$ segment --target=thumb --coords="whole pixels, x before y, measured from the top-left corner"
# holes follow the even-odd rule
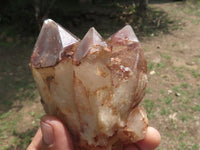
[[[45,115],[47,116],[42,117],[41,121],[41,125],[42,137],[43,140],[42,145],[42,150],[73,150],[73,146],[71,138],[69,133],[62,122],[55,117]]]

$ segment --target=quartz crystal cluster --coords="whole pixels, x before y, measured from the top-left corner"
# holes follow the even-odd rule
[[[144,110],[139,104],[143,97],[147,83],[147,63],[144,57],[143,51],[135,35],[131,26],[127,25],[106,40],[104,40],[98,32],[92,26],[82,40],[81,40],[52,20],[45,20],[37,41],[35,45],[30,64],[35,81],[39,92],[41,96],[41,101],[47,114],[54,115],[61,119],[65,124],[69,130],[73,138],[76,149],[87,150],[91,149],[94,150],[112,150],[122,149],[123,145],[135,142],[144,138],[147,126],[148,126],[147,116]]]

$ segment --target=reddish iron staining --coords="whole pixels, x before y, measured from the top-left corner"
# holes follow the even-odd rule
[[[92,113],[92,110],[91,105],[89,99],[89,90],[87,90],[87,89],[84,85],[81,80],[76,77],[76,80],[77,84],[74,84],[74,85],[82,87],[83,91],[81,92],[85,93],[83,94],[87,96],[86,101],[87,99],[87,103],[90,109],[88,110],[89,109],[84,110],[87,111],[91,113]]]
[[[112,51],[114,51],[112,49],[113,47],[111,45],[110,50],[112,55]]]
[[[56,107],[56,111],[57,115],[59,115],[61,119],[62,120],[66,117],[64,113],[59,109],[61,108]]]
[[[78,108],[78,104],[77,106],[78,103],[76,99],[75,92],[73,92],[73,96],[75,105],[76,106],[76,110],[73,110],[78,112],[78,116],[79,118],[78,117],[79,122],[81,122],[81,118],[79,109]],[[75,71],[73,71],[73,85],[76,85],[75,84],[76,75],[75,77]],[[75,91],[74,87],[75,88],[74,86],[73,86],[73,91]]]
[[[101,105],[102,106],[107,104],[110,105],[110,101],[112,96],[112,92],[110,91],[110,95],[109,93],[103,100],[102,98]],[[109,87],[105,86],[105,87],[100,88],[94,91],[93,94],[94,95],[100,96],[98,93],[98,91],[107,90],[108,91],[111,90],[111,87]]]
[[[134,34],[130,26],[124,28],[112,36],[104,43],[91,44],[96,40],[101,39],[100,35],[96,31],[92,33],[84,43],[82,48],[80,48],[80,41],[70,36],[67,38],[62,39],[59,28],[54,22],[52,25],[50,20],[44,28],[44,31],[38,39],[33,53],[31,57],[31,67],[34,67],[33,72],[36,70],[38,74],[39,78],[35,77],[35,81],[43,79],[45,86],[41,85],[40,89],[41,89],[40,93],[46,94],[44,98],[41,102],[44,106],[46,112],[58,116],[67,126],[69,125],[66,119],[66,114],[71,115],[76,111],[78,118],[72,118],[78,122],[70,132],[71,132],[77,150],[104,150],[109,147],[112,150],[123,150],[123,144],[131,143],[141,139],[145,135],[137,135],[132,131],[128,130],[132,128],[127,127],[127,120],[129,115],[133,109],[138,111],[138,106],[144,95],[146,84],[147,63],[144,57],[143,51]],[[59,85],[55,77],[55,68],[59,64],[64,68],[66,64],[72,65],[72,73],[69,79],[73,79],[72,83],[69,84],[70,88],[72,100],[66,97],[62,98],[73,102],[75,106],[74,110],[69,109],[61,111],[65,107],[60,108],[59,99],[56,99],[56,92],[51,92],[53,87],[57,86],[61,88],[62,84]],[[104,87],[93,89],[94,92],[89,91],[90,87],[86,87],[81,79],[81,74],[75,74],[76,69],[86,62],[90,64],[95,63],[101,59],[102,64],[93,71],[98,77],[106,79],[105,82],[110,82]],[[99,125],[98,118],[90,117],[96,115],[103,110],[106,115],[107,111],[111,111],[111,121],[110,125]],[[128,85],[125,89],[128,90],[129,97],[128,101],[118,100],[114,100],[115,94],[121,97],[127,97],[124,95],[120,95],[120,91],[116,88],[123,88],[125,84],[131,82],[135,85],[132,87]],[[148,125],[147,120],[144,116],[138,116],[142,119],[138,120],[143,126],[143,131],[145,131]],[[93,123],[98,128],[93,131],[89,129]],[[63,47],[63,40],[67,40],[68,44],[67,46]],[[90,74],[86,72],[89,68],[85,68],[85,72],[88,76],[88,80],[90,80]],[[106,128],[112,135],[108,136],[104,131]],[[132,104],[127,108],[119,106],[128,106],[131,102]],[[124,108],[126,109],[121,112],[117,112]],[[92,49],[83,49],[86,47],[90,47]],[[102,139],[105,143],[101,145]],[[73,41],[73,43],[70,42],[70,37]],[[106,111],[101,108],[108,108]],[[64,85],[66,89],[69,85]],[[118,119],[112,119],[118,116]],[[106,80],[110,77],[110,81]],[[94,96],[94,100],[90,99]],[[141,114],[145,111],[141,110]],[[123,113],[123,117],[119,116]],[[106,67],[106,72],[103,71]],[[87,115],[87,118],[82,115]],[[93,118],[98,120],[91,120]],[[53,96],[56,100],[52,99]],[[66,63],[60,63],[64,61]],[[91,141],[87,139],[93,139]]]
[[[49,91],[50,89],[50,85],[53,80],[54,80],[54,76],[48,76],[46,77],[46,81]]]
[[[74,43],[76,44],[73,44],[67,47],[65,47],[63,52],[62,52],[60,61],[67,60],[72,60],[74,56],[74,52],[77,48],[78,47],[78,43]]]
[[[127,46],[127,50],[129,51],[137,49],[139,47],[140,47],[139,43],[138,42],[134,42],[128,45]]]
[[[41,68],[41,66],[39,62],[37,62],[37,56],[40,55],[36,52],[34,52],[31,57],[31,61],[33,65],[34,63],[34,67],[39,68]]]
[[[95,142],[97,142],[99,137],[97,136],[96,136],[93,138]]]
[[[103,77],[104,78],[105,78],[109,75],[103,71],[100,67],[97,67],[97,69],[96,74]]]

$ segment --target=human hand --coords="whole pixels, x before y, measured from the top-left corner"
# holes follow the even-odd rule
[[[42,117],[41,122],[41,127],[37,132],[27,150],[74,150],[72,140],[69,133],[63,123],[55,117],[53,116],[47,116],[47,115]],[[124,150],[153,150],[160,144],[160,140],[161,140],[159,132],[155,129],[151,127],[148,127],[146,135],[144,139],[136,143],[128,145],[125,146]]]
[[[153,150],[157,148],[160,143],[161,139],[160,133],[154,128],[153,127],[149,127],[148,126],[147,131],[145,138],[143,140],[139,141],[136,143],[128,145],[123,149],[125,150]]]

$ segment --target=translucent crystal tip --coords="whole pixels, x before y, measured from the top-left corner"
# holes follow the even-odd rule
[[[124,27],[112,36],[112,38],[127,40],[134,41],[135,42],[139,42],[138,39],[135,34],[131,26],[129,25],[127,25]]]
[[[52,22],[55,23],[52,19],[46,19],[44,22],[45,24],[52,23]]]
[[[106,44],[103,40],[103,39],[99,33],[98,33],[94,27],[91,27],[82,40],[77,50],[75,51],[74,56],[74,60],[77,61],[81,60],[84,57],[89,53],[92,47],[93,46],[97,45],[102,46],[106,46]]]
[[[43,25],[36,43],[35,46],[31,59],[31,63],[37,68],[44,67],[48,67],[56,65],[57,62],[63,58],[61,58],[63,51],[64,53],[64,48],[69,46],[79,41],[79,39],[74,36],[74,35],[67,31],[61,26],[52,20],[50,19],[46,19],[48,20],[45,20]]]

